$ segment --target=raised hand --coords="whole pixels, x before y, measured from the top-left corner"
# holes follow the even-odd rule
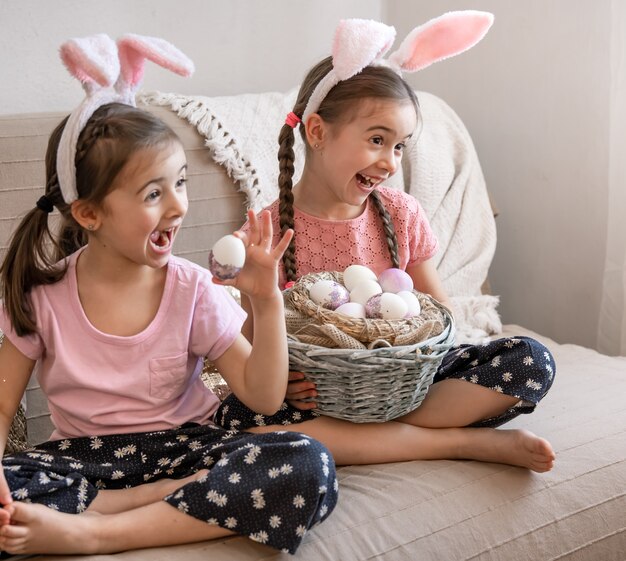
[[[257,216],[253,211],[249,210],[248,215],[249,232],[238,231],[233,234],[241,239],[246,247],[246,261],[240,273],[234,279],[221,281],[214,277],[213,283],[233,286],[252,299],[262,300],[268,298],[273,298],[280,292],[278,286],[278,268],[281,257],[288,246],[293,236],[293,230],[287,230],[275,248],[272,248],[273,231],[270,211],[264,210]]]

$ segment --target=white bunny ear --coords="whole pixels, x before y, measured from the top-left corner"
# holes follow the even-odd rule
[[[118,40],[119,59],[121,65],[120,82],[117,89],[130,88],[131,91],[135,91],[143,79],[145,60],[149,60],[182,76],[190,76],[195,70],[193,62],[182,52],[164,39],[131,34],[127,34]]]
[[[341,20],[336,30],[334,40],[332,52],[333,58],[333,67],[339,79],[344,80],[350,78],[375,61],[381,58],[389,49],[394,42],[396,33],[395,28],[373,20],[355,19]]]
[[[469,49],[479,42],[486,34],[495,19],[492,13],[469,10],[462,11],[449,12],[439,17],[435,18],[411,31],[397,50],[387,59],[391,66],[403,71],[418,71],[434,63],[459,54]]]
[[[105,34],[100,34],[89,37],[70,39],[60,46],[60,55],[63,62],[71,74],[79,80],[88,92],[93,91],[97,85],[104,87],[112,86],[117,80],[120,69],[117,46],[113,40]]]

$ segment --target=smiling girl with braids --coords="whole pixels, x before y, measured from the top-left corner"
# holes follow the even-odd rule
[[[437,250],[437,241],[420,204],[411,196],[384,186],[384,182],[399,169],[405,145],[419,127],[419,106],[414,92],[402,78],[401,71],[414,71],[470,48],[484,36],[492,22],[491,14],[470,11],[449,13],[413,30],[390,58],[382,59],[395,37],[395,29],[373,21],[345,20],[336,31],[332,57],[320,61],[307,75],[279,136],[280,198],[268,207],[273,216],[276,244],[281,233],[293,229],[296,234],[284,255],[280,286],[310,272],[341,271],[353,263],[366,265],[377,274],[393,265],[409,272],[416,288],[447,304],[448,299],[431,258]],[[456,346],[445,356],[426,397],[417,409],[390,422],[358,424],[312,413],[315,404],[300,400],[316,396],[314,385],[293,372],[286,403],[278,414],[271,416],[254,415],[232,395],[225,400],[215,418],[226,427],[235,426],[258,432],[297,422],[297,430],[315,437],[327,445],[338,464],[371,463],[421,459],[464,458],[518,465],[540,472],[551,470],[555,457],[549,442],[525,430],[496,430],[498,426],[522,413],[531,413],[551,386],[554,370],[553,358],[545,347],[533,339],[521,337],[494,341],[484,346]],[[301,179],[292,187],[294,168],[294,127],[299,125],[306,147],[306,160]],[[259,335],[248,320],[243,333],[252,341]],[[244,308],[249,309],[245,294],[242,298]]]

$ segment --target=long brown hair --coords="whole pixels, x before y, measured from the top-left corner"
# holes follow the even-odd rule
[[[414,106],[419,118],[419,106],[417,98],[413,90],[398,74],[385,66],[368,66],[354,76],[334,86],[322,102],[317,112],[326,123],[336,123],[348,121],[357,110],[360,102],[366,99],[389,99],[401,102],[410,101]],[[279,163],[279,213],[281,232],[294,227],[293,192],[292,194],[295,155],[293,148],[295,138],[293,128],[285,123],[280,132],[278,157]],[[327,57],[311,69],[301,85],[293,111],[297,116],[301,118],[310,97],[317,84],[332,68],[332,57]],[[391,256],[392,266],[399,267],[399,260],[394,225],[381,199],[378,191],[374,190],[370,196],[382,220]],[[287,280],[296,281],[295,235],[283,256],[283,263]],[[306,143],[304,124],[300,124],[300,134]]]
[[[71,215],[71,206],[64,201],[57,176],[56,163],[59,142],[68,118],[66,116],[50,135],[45,159],[46,169],[45,197],[59,210],[61,221],[60,228],[50,228],[47,212],[36,206],[26,214],[13,234],[4,260],[0,268],[1,293],[6,311],[18,336],[23,336],[36,331],[36,322],[29,304],[28,293],[36,285],[56,283],[64,276],[67,266],[59,262],[87,243],[87,234]],[[78,137],[75,163],[78,198],[99,205],[110,191],[115,178],[136,151],[161,145],[178,139],[175,133],[159,119],[150,113],[124,104],[113,103],[97,108]]]

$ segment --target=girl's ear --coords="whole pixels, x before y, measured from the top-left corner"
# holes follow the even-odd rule
[[[92,232],[98,229],[101,222],[101,214],[92,203],[87,202],[79,199],[72,202],[70,207],[72,216],[80,226],[86,230]]]
[[[328,124],[322,119],[318,113],[312,113],[307,119],[305,124],[305,132],[308,145],[318,147],[322,145],[328,133]]]

